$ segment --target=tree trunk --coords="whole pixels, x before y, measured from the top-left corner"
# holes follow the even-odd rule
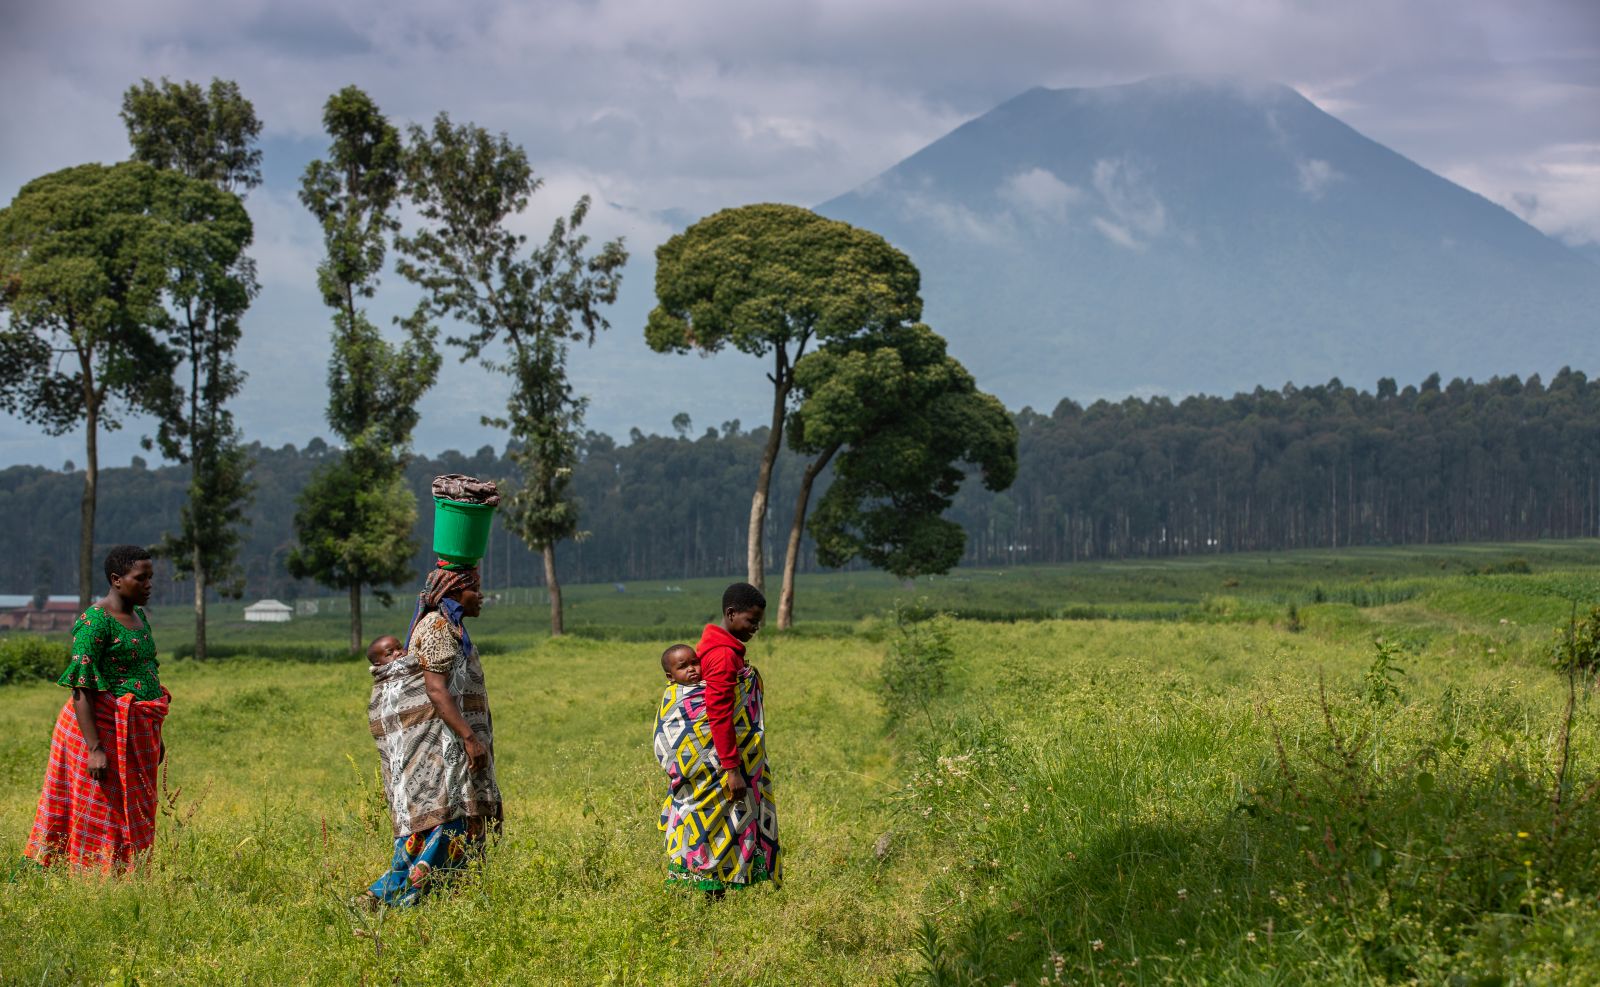
[[[553,544],[546,544],[542,549],[546,585],[549,596],[551,617],[551,637],[558,637],[564,633],[561,591],[556,572],[554,548]]]
[[[351,640],[350,647],[353,654],[360,654],[362,649],[361,584],[357,581],[349,587],[350,623]]]
[[[200,424],[200,367],[202,358],[201,349],[197,336],[197,319],[194,311],[188,310],[189,337],[189,359],[191,374],[188,429],[189,461],[191,468],[190,501],[203,500],[194,496],[200,487],[201,456],[199,446]],[[193,657],[199,662],[207,659],[206,620],[206,579],[201,548],[195,530],[187,533],[193,541],[191,559],[194,595],[195,633]],[[191,502],[191,528],[200,528],[201,514],[212,506],[199,502]]]
[[[776,350],[776,371],[772,378],[774,385],[774,401],[771,426],[758,473],[757,484],[752,500],[747,543],[747,581],[764,593],[764,522],[767,509],[772,472],[781,444],[787,397],[792,385],[792,377],[789,371],[786,348],[779,346]]]
[[[92,384],[88,384],[91,395],[86,402],[85,414],[86,432],[86,473],[80,511],[79,582],[79,611],[87,609],[92,598],[94,585],[94,540],[98,471],[98,401],[92,397]],[[89,370],[85,360],[85,374]]]
[[[194,659],[202,661],[207,658],[206,619],[206,592],[207,584],[206,575],[202,562],[202,554],[199,546],[195,545],[192,550],[192,571],[194,586],[195,636],[194,651]]]
[[[793,623],[793,604],[795,578],[810,494],[815,480],[838,450],[839,445],[835,444],[807,466],[803,474],[796,500],[795,510],[788,539],[778,609],[777,626],[780,630],[790,628]]]

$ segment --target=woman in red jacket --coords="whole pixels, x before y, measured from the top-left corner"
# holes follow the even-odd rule
[[[730,585],[723,595],[721,624],[708,624],[696,649],[704,682],[703,688],[669,689],[657,719],[655,743],[658,759],[677,765],[661,824],[667,835],[670,878],[715,894],[767,880],[780,886],[782,874],[775,801],[765,747],[762,678],[744,659],[745,643],[761,628],[766,602],[760,591],[746,582]],[[693,722],[703,716],[706,720],[713,746],[708,751]]]

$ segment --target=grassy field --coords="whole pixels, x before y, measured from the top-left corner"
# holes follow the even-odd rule
[[[734,896],[716,907],[662,890],[657,812],[664,785],[648,749],[661,645],[690,636],[721,588],[715,581],[572,588],[571,637],[553,641],[541,634],[542,606],[504,603],[482,619],[507,833],[483,869],[419,909],[363,918],[344,903],[387,864],[389,833],[364,716],[366,667],[336,658],[344,630],[339,612],[277,628],[245,627],[223,610],[214,641],[238,656],[203,663],[167,660],[170,812],[162,817],[153,869],[109,882],[26,872],[0,887],[0,982],[9,983],[891,983],[1571,983],[1600,981],[1600,820],[1588,785],[1600,774],[1600,728],[1588,689],[1578,686],[1568,746],[1561,743],[1569,684],[1547,664],[1554,628],[1600,599],[1600,542],[1373,550],[960,572],[906,589],[877,574],[838,574],[802,582],[799,633],[759,635],[750,654],[768,680],[769,745],[777,775],[788,884]],[[15,859],[27,834],[61,690],[42,682],[0,687],[0,854]],[[153,615],[164,651],[182,648],[183,612]],[[372,634],[404,619],[397,609],[368,623]]]

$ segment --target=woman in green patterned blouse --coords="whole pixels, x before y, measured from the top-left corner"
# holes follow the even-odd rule
[[[171,699],[160,683],[156,647],[143,607],[149,600],[153,571],[150,552],[128,545],[113,548],[104,562],[110,590],[75,622],[72,658],[57,683],[73,691],[57,718],[46,775],[26,856],[45,866],[63,858],[74,866],[100,870],[124,870],[153,843],[156,805],[156,769],[164,754],[160,730]]]

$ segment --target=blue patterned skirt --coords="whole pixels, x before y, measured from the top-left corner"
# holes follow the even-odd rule
[[[402,907],[414,904],[433,888],[443,883],[464,867],[471,858],[482,854],[485,842],[484,823],[482,817],[460,817],[428,830],[396,839],[393,859],[388,871],[370,886],[369,894],[390,907]]]

